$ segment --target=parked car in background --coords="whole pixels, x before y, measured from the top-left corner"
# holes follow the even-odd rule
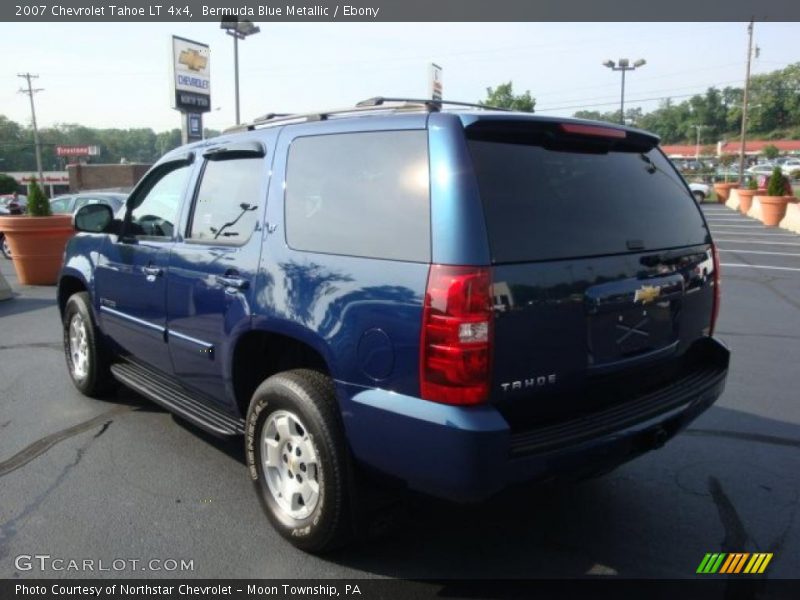
[[[16,215],[23,214],[27,209],[27,198],[25,195],[5,194],[0,196],[0,215]],[[10,259],[11,253],[7,241],[3,232],[0,232],[0,250],[5,258]]]
[[[128,195],[121,193],[97,192],[83,192],[81,193],[64,195],[53,198],[50,202],[51,209],[54,214],[72,214],[82,207],[88,204],[104,204],[112,207],[112,212],[116,213],[123,205]]]
[[[783,168],[779,165],[771,164],[760,164],[751,167],[746,170],[746,172],[755,175],[759,176],[763,175],[770,176],[776,167],[781,169],[783,172]]]
[[[5,194],[0,196],[0,214],[8,215],[11,214],[21,214],[27,211],[27,196],[23,195]]]
[[[702,203],[709,196],[711,188],[709,185],[701,183],[688,183],[689,187],[695,199],[698,203]]]

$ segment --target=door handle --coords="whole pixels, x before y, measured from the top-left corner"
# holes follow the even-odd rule
[[[156,280],[156,278],[162,275],[163,270],[159,267],[146,266],[142,268],[143,273],[146,275],[146,279],[148,282],[152,282]]]
[[[217,276],[216,281],[227,289],[232,290],[246,290],[249,286],[249,281],[239,277],[231,276]]]

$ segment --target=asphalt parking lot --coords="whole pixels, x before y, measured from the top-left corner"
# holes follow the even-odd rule
[[[481,505],[464,507],[415,499],[393,533],[324,558],[306,556],[283,541],[267,524],[246,475],[241,444],[209,437],[127,390],[107,402],[84,398],[71,386],[64,366],[54,288],[17,287],[11,263],[0,258],[0,268],[19,296],[0,305],[0,577],[164,576],[217,577],[392,577],[445,579],[467,577],[579,577],[587,574],[655,578],[692,577],[705,552],[774,552],[766,575],[775,578],[800,576],[800,526],[798,519],[800,472],[800,235],[769,229],[720,205],[706,204],[704,208],[720,248],[723,273],[723,303],[717,331],[734,352],[727,390],[716,405],[664,448],[648,454],[606,476],[571,486],[518,490]],[[36,554],[72,559],[193,560],[194,570],[183,572],[125,570],[93,573],[15,568],[15,557]]]

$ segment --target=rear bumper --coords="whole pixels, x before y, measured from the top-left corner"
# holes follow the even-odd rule
[[[359,462],[403,481],[412,489],[455,501],[476,501],[489,497],[514,482],[581,477],[610,469],[664,443],[712,405],[724,390],[730,353],[718,340],[708,339],[703,341],[702,363],[668,386],[615,407],[586,416],[519,433],[512,433],[506,421],[493,406],[453,407],[376,389],[367,389],[340,383],[338,389],[347,436],[354,455]]]

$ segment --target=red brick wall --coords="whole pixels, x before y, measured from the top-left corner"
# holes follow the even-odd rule
[[[147,171],[152,166],[148,164],[134,163],[132,164],[78,164],[68,165],[67,169],[69,174],[70,192],[111,188],[132,188]]]

